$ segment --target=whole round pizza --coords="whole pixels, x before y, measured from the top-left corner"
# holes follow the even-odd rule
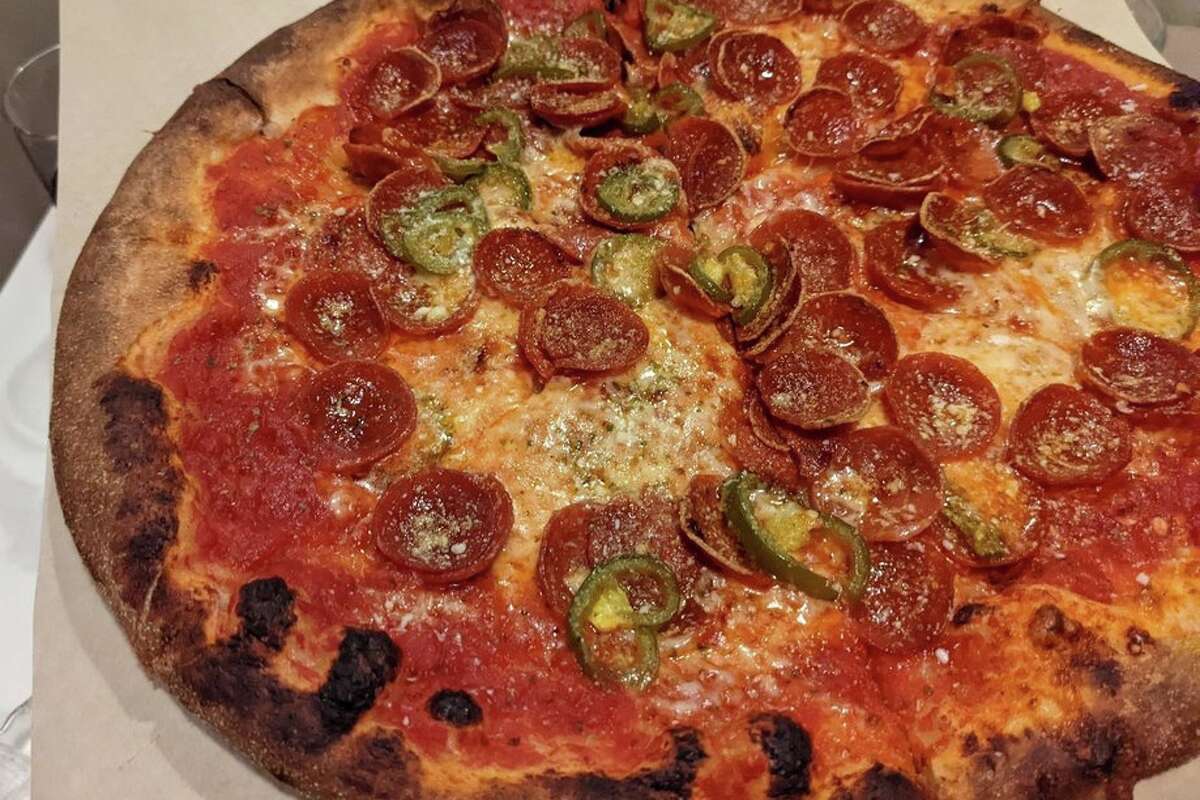
[[[146,669],[190,709],[277,778],[314,797],[673,799],[1128,798],[1135,783],[1200,754],[1200,84],[1130,55],[1028,3],[943,0],[452,0],[339,0],[273,35],[191,96],[134,163],[84,248],[68,288],[58,340],[52,439],[61,503],[79,549]]]

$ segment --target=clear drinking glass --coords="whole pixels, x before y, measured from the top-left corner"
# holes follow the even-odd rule
[[[59,73],[59,46],[56,44],[36,54],[18,67],[9,80],[3,96],[3,115],[12,127],[31,164],[52,200],[56,198]]]

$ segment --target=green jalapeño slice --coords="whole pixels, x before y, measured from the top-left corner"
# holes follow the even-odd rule
[[[597,186],[597,199],[601,207],[623,223],[643,223],[655,221],[665,216],[676,207],[680,194],[679,182],[671,168],[657,158],[613,169]]]
[[[510,163],[494,162],[488,164],[480,175],[472,178],[468,181],[468,186],[479,194],[487,207],[506,207],[527,210],[531,207],[533,195],[530,182],[522,169]]]
[[[500,125],[505,129],[505,139],[487,144],[487,148],[500,162],[514,162],[519,161],[525,146],[524,131],[520,117],[511,109],[503,108],[492,108],[479,115],[476,119],[476,123],[482,126]]]
[[[681,598],[677,582],[671,570],[659,559],[646,555],[625,555],[608,561],[593,569],[575,594],[567,615],[569,641],[585,673],[594,680],[606,683],[616,683],[640,690],[646,688],[654,679],[658,666],[657,629],[672,619],[680,608]]]
[[[965,57],[954,65],[951,89],[943,91],[935,87],[930,96],[930,103],[936,109],[947,114],[986,124],[1003,125],[1016,115],[1022,103],[1022,84],[1014,69],[1005,59],[985,53],[974,53]]]
[[[436,275],[448,275],[469,268],[477,241],[484,233],[475,217],[460,211],[434,212],[417,220],[403,232],[403,247],[409,261],[420,270]]]
[[[865,588],[870,566],[869,552],[865,541],[855,528],[836,518],[812,510],[797,498],[777,488],[766,486],[754,473],[743,471],[729,478],[721,487],[721,497],[725,515],[747,553],[765,571],[817,599],[832,601],[843,595],[853,599],[861,596]],[[818,531],[829,534],[848,550],[850,562],[848,573],[842,581],[836,582],[801,563],[794,554],[810,548]]]
[[[697,7],[673,0],[647,0],[644,13],[644,33],[647,46],[653,53],[674,52],[686,50],[706,39],[712,32],[716,23],[715,16]]]
[[[637,308],[653,299],[658,293],[657,260],[663,244],[661,240],[641,234],[624,234],[610,237],[602,241],[594,250],[591,263],[592,280],[600,287],[632,307]]]
[[[1106,299],[1112,319],[1119,324],[1148,330],[1166,338],[1181,339],[1190,334],[1200,319],[1200,281],[1174,249],[1139,239],[1128,239],[1109,246],[1098,255],[1088,269],[1089,276],[1098,284],[1099,293]]]
[[[1026,134],[1016,134],[1003,137],[997,145],[996,151],[1005,167],[1012,167],[1018,165],[1026,165],[1039,166],[1057,170],[1062,166],[1060,160],[1047,150],[1044,145],[1035,138]]]
[[[694,260],[687,272],[706,295],[715,302],[728,305],[732,308],[734,321],[740,325],[746,325],[753,321],[766,302],[772,291],[773,279],[770,267],[760,254],[751,247],[743,245],[733,245],[715,256],[703,255]]]

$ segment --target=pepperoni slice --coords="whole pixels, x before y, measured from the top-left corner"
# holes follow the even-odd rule
[[[935,112],[928,106],[919,106],[901,117],[891,122],[881,129],[862,147],[861,152],[865,157],[885,159],[905,155],[921,144],[921,134],[925,125]]]
[[[1013,66],[1026,89],[1038,89],[1046,70],[1046,63],[1038,43],[1042,37],[1041,31],[1035,27],[994,13],[968,26],[955,30],[951,35],[943,51],[942,62],[953,66],[972,53],[979,52],[1003,58]]]
[[[665,243],[660,247],[658,259],[658,278],[663,291],[676,306],[710,319],[718,319],[725,316],[729,311],[728,307],[714,301],[697,283],[687,270],[694,257],[694,251],[672,243]]]
[[[626,369],[638,361],[648,348],[649,334],[644,323],[627,305],[609,294],[588,285],[565,283],[554,287],[540,303],[528,305],[522,312],[522,349],[535,368],[548,364],[553,372],[566,371],[601,372]]]
[[[777,274],[782,271],[782,266],[789,260],[799,275],[803,291],[808,295],[848,288],[857,259],[853,246],[838,226],[826,217],[808,210],[794,209],[776,213],[753,230],[748,243],[774,267]]]
[[[373,362],[347,361],[326,368],[306,379],[298,391],[295,402],[297,424],[306,435],[317,462],[324,468],[344,472],[356,472],[397,450],[415,430],[417,410],[413,393],[403,379],[393,370]]]
[[[1125,195],[1124,218],[1130,233],[1139,238],[1166,245],[1185,252],[1200,252],[1200,192],[1182,183],[1170,183],[1148,182],[1127,189]]]
[[[381,553],[392,562],[418,573],[427,583],[444,584],[459,582],[478,575],[489,567],[504,546],[512,530],[514,519],[512,501],[504,486],[493,476],[440,468],[431,468],[395,480],[381,498],[371,518],[371,532]]]
[[[477,112],[453,102],[447,95],[439,94],[433,101],[406,113],[391,122],[391,128],[386,130],[384,143],[403,142],[430,152],[454,158],[465,158],[473,155],[480,146],[486,133],[485,129],[474,122]]]
[[[816,75],[815,84],[836,89],[849,96],[857,108],[868,114],[884,114],[893,108],[899,96],[901,83],[898,73],[888,64],[876,58],[859,53],[847,52],[836,55],[821,62]],[[873,2],[878,0],[864,0],[851,9]]]
[[[861,154],[841,162],[832,176],[833,185],[849,200],[898,209],[903,209],[919,205],[925,196],[942,185],[943,168],[927,150],[914,147],[902,154],[889,157],[871,157]]]
[[[506,49],[509,34],[504,11],[492,0],[454,0],[449,5],[435,13],[428,21],[428,29],[435,30],[464,21],[472,21],[480,23],[492,30],[505,44]]]
[[[341,216],[333,216],[309,241],[307,257],[314,270],[335,270],[361,273],[375,282],[398,269],[400,265],[368,230],[365,212],[361,206]]]
[[[600,242],[612,236],[612,232],[607,229],[586,221],[580,221],[556,227],[547,227],[544,231],[547,237],[563,250],[566,255],[577,263],[586,263],[590,261],[591,253]]]
[[[771,35],[745,30],[730,30],[717,35],[710,40],[707,51],[713,86],[719,92],[728,98],[761,106],[774,106],[789,100],[799,92],[802,84],[802,75],[799,60],[782,41]]]
[[[747,156],[740,139],[725,125],[712,119],[697,117],[684,117],[670,125],[667,131],[668,139],[666,154],[679,171],[689,207],[693,212],[716,206],[738,188],[745,174]]]
[[[895,0],[860,0],[845,10],[841,20],[843,30],[849,39],[863,48],[877,53],[888,54],[900,53],[912,49],[926,36],[928,28],[918,15],[907,6]]]
[[[1146,331],[1129,328],[1116,328],[1096,333],[1085,342],[1081,351],[1081,377],[1089,387],[1114,400],[1144,406],[1156,406],[1183,401],[1200,393],[1200,358],[1178,343]]]
[[[457,85],[450,88],[449,95],[455,103],[476,113],[482,112],[495,107],[503,107],[518,110],[526,109],[529,104],[529,94],[535,82],[535,78],[528,76],[508,76],[508,77],[479,80]]]
[[[558,57],[564,63],[569,64],[575,74],[569,81],[574,85],[586,84],[596,89],[606,88],[618,84],[621,80],[622,61],[619,53],[604,40],[590,37],[572,37],[561,40],[558,46]]]
[[[1092,92],[1072,91],[1048,96],[1029,117],[1030,124],[1036,134],[1059,153],[1074,158],[1081,159],[1087,156],[1091,150],[1088,131],[1091,124],[1106,117],[1117,116],[1122,113],[1116,102]]]
[[[943,309],[955,303],[962,292],[959,288],[940,277],[936,268],[924,257],[921,242],[924,232],[911,221],[898,221],[881,224],[867,232],[864,238],[864,261],[870,281],[896,300],[918,309],[932,311]]]
[[[804,0],[804,11],[817,14],[835,14],[840,15],[846,11],[850,5],[854,4],[854,0]]]
[[[945,558],[933,547],[920,542],[872,544],[870,573],[862,600],[852,608],[852,614],[860,624],[866,639],[875,648],[892,654],[908,654],[927,648],[936,640],[948,622],[954,598],[953,572]]]
[[[1096,162],[1107,177],[1135,182],[1150,178],[1170,178],[1191,161],[1191,155],[1185,139],[1177,124],[1141,112],[1114,117],[1107,117],[1093,123],[1089,128],[1089,140]]]
[[[976,125],[965,119],[938,113],[929,115],[921,128],[921,138],[924,145],[938,161],[944,165],[945,172],[955,185],[968,189],[987,183],[1000,174],[1002,166],[995,149],[997,136],[982,126]]]
[[[580,85],[543,83],[533,87],[530,92],[530,105],[535,114],[551,124],[563,128],[579,127],[590,128],[620,116],[625,110],[625,103],[615,90],[603,89],[598,90],[589,84]]]
[[[604,225],[621,230],[642,230],[652,227],[661,222],[663,218],[641,222],[623,221],[600,205],[598,195],[600,184],[615,171],[633,165],[650,162],[660,162],[666,172],[675,173],[675,167],[671,162],[661,158],[655,151],[640,145],[613,145],[600,149],[590,157],[585,167],[580,188],[580,207],[588,217]]]
[[[472,318],[478,306],[479,298],[474,270],[462,270],[454,275],[430,275],[407,268],[375,287],[375,295],[388,322],[399,331],[414,336],[432,336],[457,330]]]
[[[448,181],[432,160],[409,162],[377,183],[368,195],[364,207],[367,226],[379,240],[383,241],[381,224],[387,215],[412,208],[425,193],[447,185]]]
[[[1062,384],[1051,384],[1037,391],[1024,402],[1012,420],[1008,438],[1013,466],[1045,487],[1099,484],[1123,468],[1131,460],[1131,429],[1096,399],[1079,389]]]
[[[539,297],[548,286],[570,276],[571,270],[566,254],[555,244],[542,234],[534,230],[525,228],[496,228],[485,235],[475,248],[474,265],[483,292],[519,308]]]
[[[836,353],[846,358],[870,381],[882,380],[892,369],[898,357],[898,344],[894,329],[884,313],[871,302],[857,295],[840,292],[812,296],[801,305],[797,316],[789,328],[766,356],[768,360],[781,353],[804,347],[816,347]]]
[[[589,522],[593,516],[596,505],[591,503],[577,503],[560,509],[552,515],[543,532],[537,563],[537,579],[542,598],[556,615],[565,616],[569,609],[575,593],[586,578],[591,568],[589,554]]]
[[[739,401],[730,400],[726,405],[720,419],[726,448],[730,457],[739,467],[753,472],[768,482],[792,491],[802,490],[800,474],[790,454],[779,450],[774,445],[764,442],[756,432],[746,408],[749,404],[757,401],[757,393],[750,386],[745,398]]]
[[[893,541],[911,538],[929,526],[942,507],[942,478],[938,466],[907,433],[896,427],[883,426],[854,430],[842,437],[826,469],[813,480],[812,499],[817,509],[857,526],[864,537],[872,541]]]
[[[985,203],[1001,222],[1006,223],[1016,230],[1042,241],[1055,244],[1065,244],[1079,241],[1090,233],[1094,226],[1094,213],[1091,205],[1079,187],[1063,173],[1035,165],[1018,165],[1008,170],[985,187],[982,194]]]
[[[839,90],[827,87],[816,87],[797,99],[788,110],[785,122],[785,128],[790,146],[797,154],[817,158],[835,158],[849,156],[860,148],[866,135],[864,124],[855,111],[854,103],[850,96]]]
[[[715,14],[729,24],[750,26],[770,24],[795,18],[800,15],[805,7],[812,4],[803,0],[694,0],[691,4]]]
[[[723,479],[714,475],[698,475],[690,481],[687,494],[680,504],[680,519],[681,527],[689,541],[715,562],[735,574],[745,577],[754,575],[756,571],[754,564],[742,546],[736,534],[730,527],[724,512],[720,491]]]
[[[482,23],[472,20],[464,20],[445,25],[426,34],[418,45],[440,68],[444,84],[462,83],[487,74],[497,65],[504,52],[501,40],[493,30]]]
[[[769,361],[758,376],[758,385],[764,404],[774,417],[806,430],[821,430],[860,419],[865,413],[870,399],[869,384],[861,372],[845,358],[833,352],[811,348],[798,348],[781,354]]]
[[[930,455],[942,460],[962,459],[977,455],[986,450],[995,437],[1001,423],[1001,402],[997,391],[988,378],[968,360],[942,353],[916,353],[900,360],[886,386],[884,396],[892,419],[913,437]]]
[[[424,53],[415,48],[403,48],[386,53],[373,68],[351,101],[356,107],[364,109],[377,119],[390,120],[432,98],[442,83],[442,73],[437,63]]]
[[[366,276],[350,272],[322,272],[304,276],[289,289],[284,305],[284,322],[289,331],[314,355],[326,362],[371,358],[381,353],[387,341],[387,326],[371,291],[371,282]]]

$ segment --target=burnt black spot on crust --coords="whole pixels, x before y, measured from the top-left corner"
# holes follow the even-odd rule
[[[834,796],[834,800],[923,800],[924,794],[905,774],[877,763],[859,777],[849,789],[842,789]]]
[[[246,584],[240,590],[236,611],[242,622],[242,633],[261,642],[271,649],[280,650],[284,637],[296,619],[293,608],[294,596],[284,579],[277,577],[257,579]]]
[[[215,277],[219,270],[216,264],[210,261],[204,260],[197,260],[189,267],[188,280],[189,286],[193,292],[199,292],[208,285],[211,280]]]
[[[1058,649],[1078,639],[1081,629],[1078,623],[1068,617],[1057,607],[1052,604],[1044,604],[1036,609],[1029,620],[1028,634],[1033,644],[1044,650]]]
[[[161,389],[151,382],[134,378],[122,373],[112,373],[98,384],[99,403],[107,418],[104,436],[104,450],[114,470],[122,478],[121,495],[116,509],[114,532],[110,543],[117,565],[119,590],[123,601],[133,608],[140,609],[158,580],[164,556],[178,529],[176,506],[182,487],[181,477],[171,463],[171,447],[166,432],[168,420]]]
[[[552,796],[570,797],[574,800],[688,800],[692,795],[692,788],[701,762],[707,758],[696,731],[690,728],[678,728],[669,731],[672,741],[672,755],[663,766],[641,772],[623,779],[617,779],[602,775],[589,774],[551,779],[548,783]]]
[[[961,605],[954,611],[951,621],[954,626],[961,627],[971,623],[977,617],[987,613],[991,610],[991,607],[982,603],[973,602]]]
[[[326,680],[317,693],[322,721],[326,728],[336,733],[347,733],[362,714],[371,707],[382,688],[394,678],[400,662],[400,652],[389,636],[383,632],[351,628],[347,630],[339,647],[339,651]]]
[[[264,729],[270,738],[286,748],[312,754],[322,751],[351,730],[361,716],[371,707],[382,688],[394,678],[400,659],[400,651],[385,633],[347,628],[335,660],[325,681],[316,692],[306,693],[285,686],[272,674],[257,640],[244,636],[238,636],[211,647],[181,669],[181,677],[205,705],[219,706],[239,717],[252,718]]]
[[[465,690],[439,690],[430,697],[427,706],[427,711],[433,719],[458,727],[465,727],[479,724],[482,720],[483,716],[482,710],[476,701]]]
[[[1191,111],[1200,110],[1200,81],[1189,79],[1183,79],[1178,83],[1176,89],[1169,95],[1169,103],[1172,108],[1182,111]]]
[[[752,739],[759,744],[767,758],[770,778],[768,796],[774,798],[792,798],[807,794],[810,789],[810,774],[812,759],[812,747],[811,738],[805,729],[786,715],[775,713],[767,713],[754,716],[750,722],[750,734]]]
[[[1092,683],[1098,688],[1110,694],[1115,694],[1123,684],[1123,673],[1120,665],[1115,659],[1101,656],[1086,650],[1071,657],[1071,666],[1086,672]]]

